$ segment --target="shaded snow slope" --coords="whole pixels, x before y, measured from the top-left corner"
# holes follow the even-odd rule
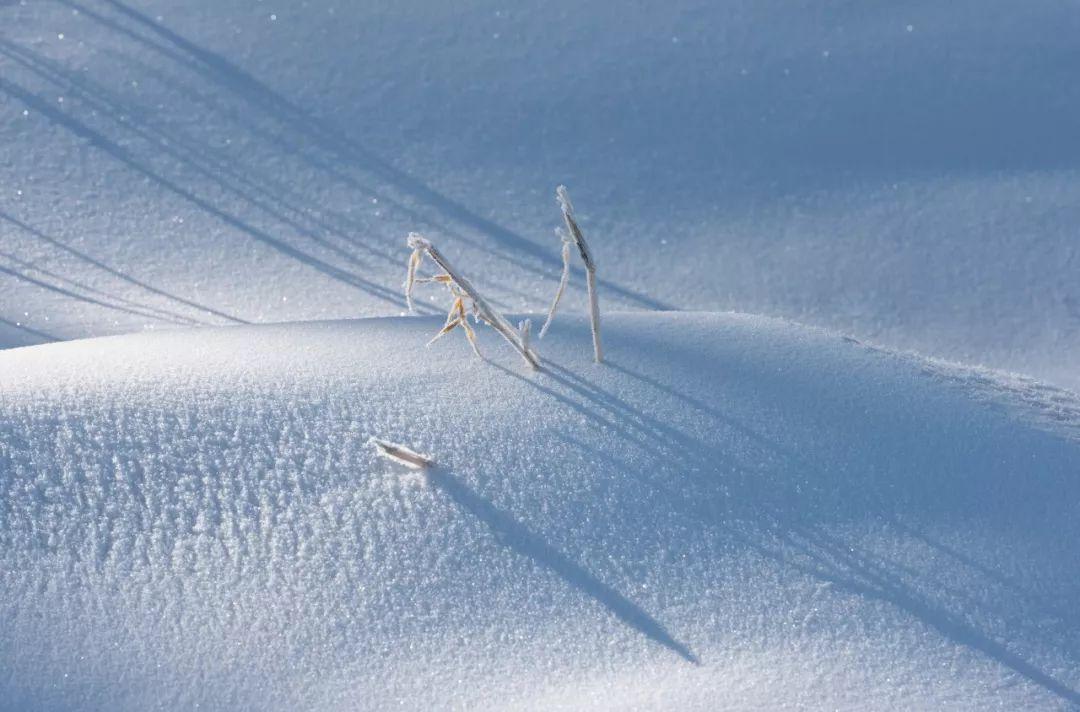
[[[1065,709],[1080,703],[1080,446],[1072,433],[1080,406],[1068,392],[879,351],[837,336],[765,319],[732,314],[610,315],[606,320],[607,366],[590,364],[587,326],[567,318],[541,344],[548,371],[529,375],[489,329],[481,337],[488,363],[473,358],[462,338],[422,348],[440,322],[426,318],[279,325],[135,335],[10,350],[0,354],[0,702],[10,710],[279,709]],[[439,462],[428,478],[377,457],[367,441],[372,435],[408,444]]]
[[[399,313],[404,234],[421,229],[489,283],[514,286],[488,290],[512,311],[541,309],[558,273],[554,184],[568,183],[598,255],[608,303],[624,308],[736,309],[796,318],[894,346],[1080,384],[1069,355],[1080,347],[1080,301],[1075,232],[1080,87],[1073,80],[1080,7],[1050,0],[866,3],[843,0],[673,0],[666,2],[334,2],[46,0],[0,4],[0,346],[184,325],[392,315]]]

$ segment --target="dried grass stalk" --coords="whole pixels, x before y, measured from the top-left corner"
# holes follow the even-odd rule
[[[539,358],[517,330],[482,297],[475,288],[462,274],[452,267],[438,249],[418,233],[410,233],[408,237],[408,246],[414,250],[410,258],[410,266],[417,255],[427,254],[446,274],[433,279],[436,281],[448,281],[456,297],[456,301],[449,314],[447,324],[435,339],[461,325],[478,355],[474,335],[466,320],[465,297],[471,301],[474,316],[490,325],[517,351],[532,369],[541,369]],[[415,267],[410,267],[411,280],[406,285],[408,295],[413,285],[418,281],[415,277]]]
[[[427,456],[416,452],[405,446],[376,438],[371,438],[372,443],[380,455],[414,469],[426,469],[434,465],[434,461]]]
[[[561,229],[556,229],[556,233],[560,238],[562,242],[562,256],[563,268],[558,287],[544,323],[539,334],[541,339],[545,336],[554,318],[559,303],[565,291],[570,275],[570,250],[572,242],[572,238],[566,232]]]
[[[594,358],[597,363],[603,362],[603,356],[600,335],[600,326],[599,309],[596,282],[596,265],[588,246],[574,216],[574,210],[565,186],[559,185],[556,190],[556,196],[561,208],[565,224],[570,235],[577,247],[586,269],[587,285],[590,309],[590,324],[592,333],[594,349]]]
[[[518,323],[518,329],[519,337],[523,346],[527,350],[531,349],[530,344],[532,323],[531,319],[526,319]]]
[[[412,299],[412,292],[417,281],[416,276],[417,270],[422,259],[422,251],[418,249],[414,249],[408,261],[407,276],[405,286],[405,294],[407,306],[409,313],[415,313],[414,303]]]

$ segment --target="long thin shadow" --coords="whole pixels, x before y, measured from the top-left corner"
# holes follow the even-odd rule
[[[929,603],[895,578],[873,570],[878,567],[859,562],[859,557],[849,542],[835,541],[826,547],[819,539],[815,546],[825,549],[829,555],[840,560],[839,564],[808,545],[801,545],[790,535],[790,528],[783,527],[780,522],[772,521],[773,531],[788,531],[782,538],[811,559],[815,563],[805,563],[794,560],[788,555],[754,540],[747,534],[725,526],[729,534],[760,555],[808,576],[859,596],[889,604],[911,615],[937,631],[946,639],[983,654],[1073,705],[1080,704],[1080,693],[1064,684],[981,632],[957,616]]]
[[[587,407],[585,403],[579,402],[555,389],[542,384],[539,378],[529,378],[490,359],[484,358],[486,363],[510,377],[528,384],[539,392],[572,409],[583,417],[593,421],[599,425],[609,429],[622,437],[629,442],[633,442],[644,450],[656,452],[655,443],[649,440],[649,433],[641,434],[620,424],[617,419],[610,419]],[[550,373],[551,362],[546,360],[543,364],[545,374]]]
[[[669,447],[686,454],[707,448],[705,444],[688,436],[678,429],[635,407],[613,393],[605,390],[591,381],[556,363],[550,361],[545,363],[547,375],[568,390],[578,394],[585,402],[589,402],[610,414],[612,418],[629,424],[656,442],[666,443]]]
[[[46,332],[36,329],[30,327],[20,323],[13,322],[0,316],[0,324],[13,329],[19,330],[38,338],[46,342],[56,342],[60,340],[56,337]]]
[[[350,246],[363,250],[368,255],[396,265],[401,263],[399,254],[377,248],[357,238],[354,232],[368,228],[349,215],[322,205],[316,210],[311,199],[305,196],[291,184],[276,180],[264,174],[254,178],[242,168],[235,168],[229,159],[214,156],[211,150],[198,146],[195,139],[183,139],[184,148],[212,165],[215,171],[220,171],[236,182],[248,186],[257,193],[275,201],[299,219],[307,219],[318,229],[335,236]],[[225,119],[239,125],[244,124],[253,137],[280,148],[286,153],[311,163],[302,153],[300,146],[286,137],[274,133],[251,121],[251,117],[242,109],[236,108],[207,92],[204,87],[185,84],[174,75],[162,70],[151,64],[145,64],[136,68],[147,77],[163,85],[168,84],[192,106],[200,106],[206,112],[217,112]],[[146,126],[154,124],[152,112],[140,109],[132,108]],[[361,187],[360,191],[381,204],[383,197],[368,189]],[[345,179],[337,174],[328,163],[324,168],[332,177]],[[152,131],[164,136],[165,131],[154,125]],[[122,53],[114,51],[114,55],[121,59],[127,58]],[[110,92],[98,88],[102,93],[115,96]],[[169,140],[176,140],[174,135],[170,133]]]
[[[445,226],[440,225],[397,200],[370,187],[362,185],[350,175],[338,169],[333,162],[318,159],[302,149],[310,142],[304,126],[286,125],[291,131],[283,134],[271,134],[245,116],[228,112],[229,117],[238,122],[247,124],[245,128],[255,136],[264,140],[289,154],[299,158],[313,167],[369,197],[400,211],[405,215],[423,224],[446,230]],[[157,52],[205,80],[225,87],[250,103],[252,98],[228,83],[224,83],[200,61],[139,34],[109,18],[71,0],[56,0],[75,11],[124,36]],[[193,89],[185,89],[177,83],[178,89],[185,92],[192,101],[200,103],[209,111],[225,112],[225,107]],[[339,237],[379,258],[397,262],[392,256],[353,239],[338,231]],[[139,66],[140,70],[163,81],[175,80],[146,66]],[[281,116],[271,113],[272,117],[280,122],[284,120]],[[334,229],[321,224],[326,229]]]
[[[862,557],[846,542],[836,540],[821,532],[805,530],[800,532],[810,545],[801,547],[822,568],[806,567],[816,576],[869,598],[881,600],[908,612],[935,629],[948,639],[977,651],[985,655],[1074,705],[1080,705],[1080,692],[1069,687],[978,630],[958,616],[928,602],[883,568]],[[818,547],[855,576],[845,576],[836,571],[836,565],[823,555],[814,551],[813,547]],[[798,545],[792,537],[787,540]]]
[[[1066,612],[1038,594],[1028,589],[1018,582],[1004,575],[991,567],[952,547],[933,539],[928,535],[902,522],[894,517],[890,523],[900,530],[930,547],[954,559],[961,564],[975,571],[1038,606],[1045,614],[1058,618],[1063,624],[1076,628],[1080,625],[1080,611]]]
[[[615,617],[655,642],[667,648],[688,662],[697,665],[701,662],[687,646],[674,638],[659,621],[614,589],[598,579],[578,564],[568,558],[509,515],[501,511],[445,469],[435,468],[428,474],[431,484],[447,494],[455,503],[485,524],[505,546],[555,572],[567,583],[600,603]]]
[[[726,523],[700,501],[686,501],[680,494],[658,483],[640,480],[678,502],[682,511],[705,525],[719,528],[759,553],[784,565],[858,595],[890,604],[934,629],[946,639],[980,653],[1074,705],[1080,705],[1080,692],[1068,686],[981,631],[962,617],[935,603],[904,582],[898,574],[903,568],[892,562],[877,562],[857,552],[850,542],[838,539],[800,522],[793,512],[760,501],[746,513],[752,513],[761,531],[777,532],[783,540],[809,558],[812,563],[801,562],[779,551],[772,550]],[[546,361],[545,372],[575,395],[558,393],[531,380],[521,378],[581,412],[589,412],[601,408],[623,423],[650,424],[650,417],[595,385],[586,384],[582,378],[562,367]],[[783,447],[740,425],[738,429],[775,452],[790,456]],[[684,395],[675,394],[699,410],[719,418],[723,422],[731,421],[703,403]],[[690,467],[698,461],[684,449],[675,456]],[[788,461],[813,473],[818,469],[799,457]],[[619,369],[634,377],[644,378],[657,388],[668,390],[663,384],[625,369]],[[624,472],[633,468],[619,467]],[[577,440],[577,447],[586,447]]]
[[[128,307],[149,318],[190,326],[203,323],[194,319],[153,307],[140,304],[132,300],[110,294],[78,280],[68,278],[58,273],[22,259],[15,255],[4,251],[0,251],[0,256],[6,259],[18,269],[25,270],[24,274],[35,272],[54,281],[60,286],[94,295],[101,299]]]
[[[117,0],[102,0],[114,10],[173,45],[195,61],[183,63],[213,82],[234,92],[280,121],[295,134],[310,138],[319,146],[330,153],[350,159],[355,164],[455,220],[493,238],[513,253],[522,253],[542,261],[551,268],[561,266],[553,253],[507,228],[478,214],[393,165],[373,152],[307,112],[225,58],[193,43],[144,14]],[[604,288],[649,309],[670,309],[669,305],[602,279]],[[177,54],[89,10],[88,16],[177,61]],[[540,272],[535,267],[505,255],[512,263],[534,272]],[[584,278],[584,271],[575,266],[574,271],[580,280]],[[61,0],[68,6],[82,8],[69,0]]]
[[[657,379],[635,371],[622,365],[616,360],[608,359],[604,365],[628,376],[639,380],[660,392],[678,399],[705,415],[721,422],[744,435],[758,444],[787,459],[798,464],[809,471],[818,469],[799,455],[771,439],[735,420],[718,409],[662,383]]]
[[[141,163],[131,156],[128,151],[97,131],[57,109],[22,87],[0,77],[0,89],[74,134],[86,140],[121,163],[232,227],[284,254],[295,259],[340,282],[358,288],[399,307],[404,307],[404,300],[399,294],[373,282],[361,278],[305,252],[259,229],[228,213]]]
[[[312,240],[325,249],[350,262],[359,263],[355,255],[328,240],[316,235],[287,212],[302,213],[298,207],[290,204],[282,193],[272,191],[196,145],[189,139],[174,132],[168,133],[146,120],[136,121],[134,117],[141,117],[144,113],[105,89],[77,73],[67,71],[59,65],[36,53],[0,39],[0,53],[46,80],[66,90],[100,115],[110,118],[123,128],[150,143],[156,153],[171,157],[208,181],[215,184]],[[340,238],[346,238],[317,217],[305,216],[320,230],[333,233]],[[348,239],[349,245],[367,247]],[[383,257],[389,259],[384,253],[376,253]]]
[[[211,314],[235,323],[248,323],[243,320],[225,313],[173,294],[130,276],[48,235],[8,213],[0,209],[0,219],[8,222],[38,239],[81,260],[86,263],[119,279],[154,294],[204,313]],[[176,318],[196,321],[181,314],[158,308],[141,305],[145,308]],[[115,299],[129,303],[130,300]]]
[[[14,269],[0,265],[0,274],[6,274],[20,281],[33,285],[62,296],[104,308],[143,318],[161,318],[153,317],[142,311],[98,299],[92,296],[77,293],[61,286],[48,283]]]
[[[737,469],[728,456],[662,422],[551,360],[544,360],[542,372],[528,378],[489,359],[484,359],[490,366],[524,383],[624,439],[663,461],[680,462],[699,471],[715,471],[727,462],[731,471]],[[553,385],[544,385],[547,379],[552,381]],[[656,487],[655,482],[646,482],[649,486]]]

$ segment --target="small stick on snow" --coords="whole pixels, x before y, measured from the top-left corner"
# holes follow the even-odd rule
[[[554,318],[556,310],[567,286],[570,274],[570,248],[573,241],[566,232],[560,229],[556,229],[556,233],[560,238],[562,242],[562,256],[563,268],[559,284],[545,322],[542,327],[539,336],[542,340]]]
[[[384,457],[414,469],[425,469],[430,467],[434,464],[433,460],[402,445],[375,438],[370,441],[375,445],[377,452]]]
[[[414,255],[424,251],[446,274],[449,278],[472,302],[476,315],[495,329],[522,357],[532,369],[540,369],[539,358],[529,345],[523,342],[521,336],[502,315],[495,311],[466,278],[449,264],[444,256],[427,240],[417,233],[409,233],[408,246],[414,250]]]
[[[593,339],[594,351],[594,358],[597,363],[602,363],[603,357],[600,336],[599,310],[596,283],[596,265],[586,242],[573,214],[573,207],[565,186],[559,185],[556,190],[557,199],[560,205],[566,226],[578,249],[586,268],[587,285],[590,307],[590,321]]]

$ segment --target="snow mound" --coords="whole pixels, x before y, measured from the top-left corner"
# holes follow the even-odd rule
[[[136,335],[7,350],[0,359],[0,706],[8,710],[287,709],[561,709],[1066,708],[1080,704],[1080,447],[1074,433],[1080,407],[1071,393],[901,355],[784,322],[736,315],[669,313],[606,316],[607,365],[591,364],[587,324],[567,317],[539,344],[546,371],[530,374],[490,329],[480,339],[487,361],[475,360],[462,338],[422,347],[442,322],[423,318],[254,326]],[[431,472],[417,473],[376,455],[371,437],[403,443],[436,459]]]

